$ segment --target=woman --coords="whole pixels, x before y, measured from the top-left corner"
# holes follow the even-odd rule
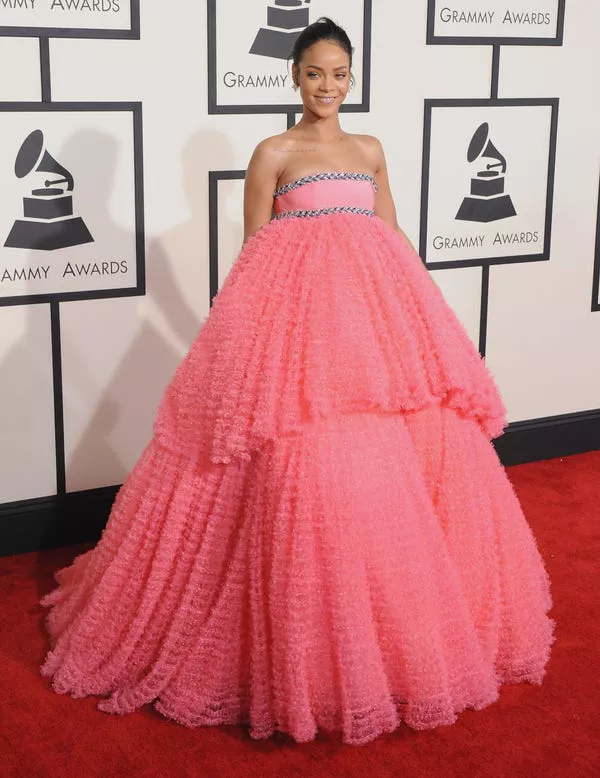
[[[247,171],[244,209],[245,243],[190,351],[179,366],[160,404],[153,438],[120,491],[100,543],[57,574],[59,586],[44,598],[53,645],[41,669],[59,693],[103,695],[100,710],[125,714],[151,701],[160,712],[188,726],[248,722],[252,738],[265,738],[280,729],[299,741],[313,740],[318,729],[340,731],[345,742],[360,745],[405,723],[418,730],[453,723],[461,709],[482,708],[497,700],[500,683],[541,682],[554,638],[549,580],[533,536],[490,441],[505,427],[504,409],[488,369],[397,224],[381,145],[375,138],[342,132],[338,113],[351,81],[352,47],[345,32],[325,17],[301,32],[293,52],[293,77],[305,107],[298,125],[257,145]]]

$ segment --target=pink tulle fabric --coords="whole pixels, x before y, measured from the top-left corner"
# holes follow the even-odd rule
[[[190,351],[168,386],[155,421],[155,434],[118,494],[99,544],[56,574],[58,586],[43,599],[52,646],[41,668],[56,690],[73,696],[100,695],[99,709],[124,715],[151,701],[161,713],[187,726],[245,723],[254,739],[284,731],[300,742],[312,740],[319,729],[340,732],[344,742],[359,745],[405,724],[417,730],[453,723],[464,708],[480,709],[497,700],[500,683],[542,683],[554,636],[549,578],[528,523],[489,439],[503,431],[504,409],[488,369],[411,247],[378,217],[339,213],[271,221],[245,243]],[[348,205],[374,198],[369,181],[317,181],[277,198],[277,209],[313,206],[344,185]]]

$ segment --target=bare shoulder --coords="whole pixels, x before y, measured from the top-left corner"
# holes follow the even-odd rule
[[[383,147],[380,141],[376,136],[365,134],[353,134],[353,138],[375,172],[377,172],[385,165],[385,161]]]
[[[282,152],[293,150],[298,142],[297,133],[291,133],[289,130],[282,133],[267,137],[260,141],[254,149],[248,168],[249,173],[257,172],[270,178],[277,180],[284,171],[286,156]]]
[[[277,139],[281,136],[272,136],[264,139],[259,142],[254,149],[251,159],[251,164],[274,164],[277,158],[275,151],[276,152],[282,142]]]
[[[377,137],[373,135],[365,134],[360,134],[356,133],[351,135],[358,142],[362,144],[367,148],[372,149],[381,149],[381,143]]]
[[[282,164],[282,155],[277,151],[281,149],[281,143],[280,136],[274,135],[260,141],[255,147],[247,167],[246,174],[246,180],[247,184],[262,185],[272,192],[275,187],[273,185],[278,179],[281,174]]]
[[[255,148],[254,154],[261,157],[268,157],[273,156],[297,142],[296,134],[288,130],[281,133],[267,137],[260,141]]]

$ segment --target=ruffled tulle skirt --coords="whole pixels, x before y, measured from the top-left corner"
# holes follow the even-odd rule
[[[157,416],[154,436],[118,494],[100,543],[57,574],[58,587],[44,598],[52,647],[41,668],[58,692],[102,696],[101,710],[126,714],[151,701],[160,712],[188,726],[246,723],[256,739],[282,730],[299,741],[311,740],[319,729],[340,732],[345,742],[359,745],[404,723],[418,730],[452,723],[464,708],[482,708],[497,699],[500,683],[542,682],[554,638],[549,579],[531,531],[489,438],[503,426],[503,407],[484,364],[413,251],[378,218],[339,216],[272,223],[247,241],[196,340],[165,393]]]

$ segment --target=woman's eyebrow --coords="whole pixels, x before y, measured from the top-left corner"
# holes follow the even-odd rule
[[[322,71],[324,70],[321,66],[311,65],[310,64],[305,67],[310,68],[317,69]],[[347,66],[343,65],[345,66],[338,66],[332,69],[336,70],[347,69]]]

